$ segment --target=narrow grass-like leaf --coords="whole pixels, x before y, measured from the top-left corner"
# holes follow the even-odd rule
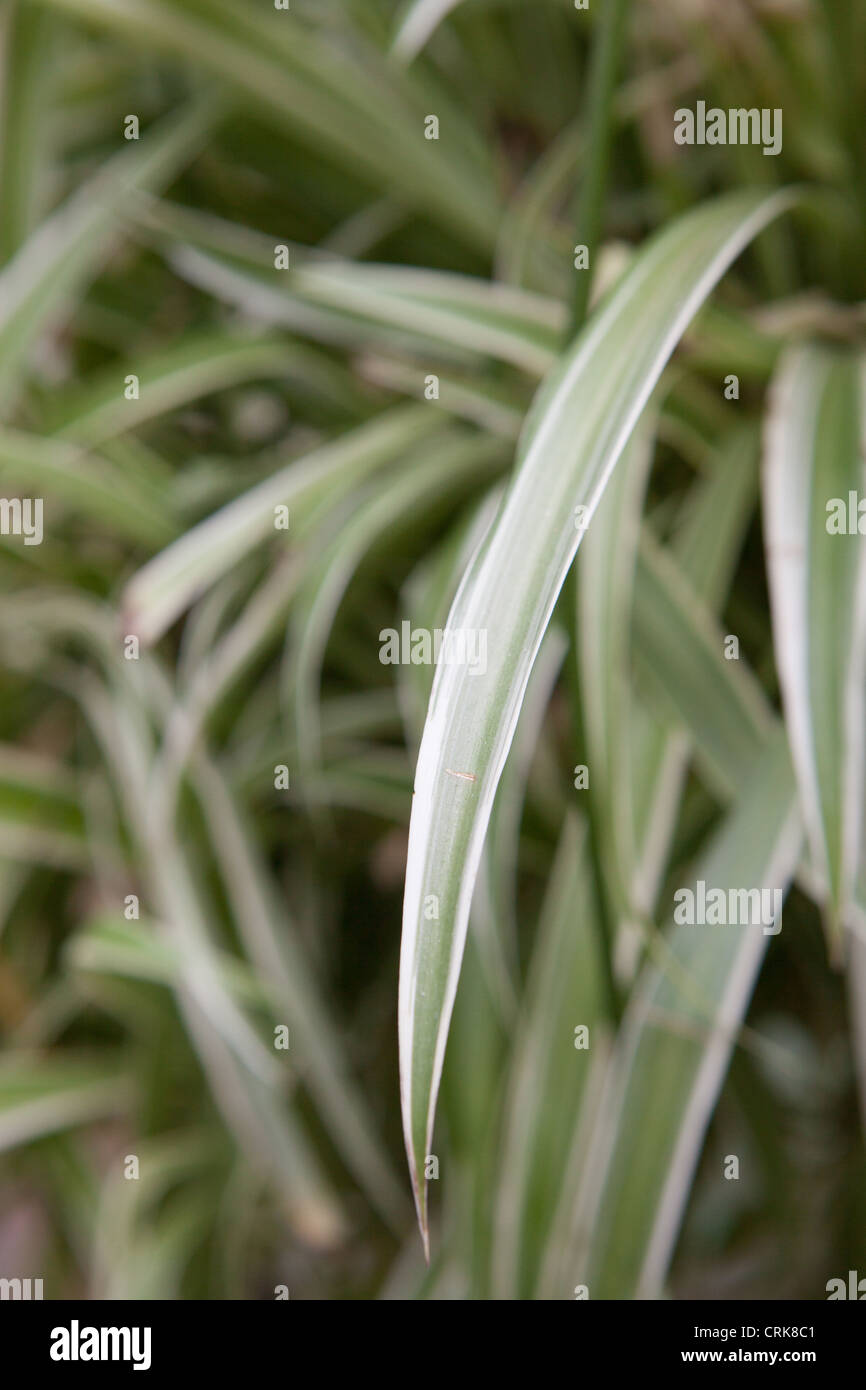
[[[50,93],[47,78],[54,54],[52,33],[45,12],[24,0],[9,0],[0,19],[0,266],[9,259],[27,237],[38,218],[39,203],[44,193],[44,156],[42,147],[50,117]]]
[[[849,915],[861,848],[866,772],[866,557],[857,508],[866,480],[866,374],[862,357],[805,345],[784,359],[774,382],[767,425],[764,482],[764,518],[775,649],[785,715],[812,856],[827,885],[826,923],[834,955],[840,952],[842,927]]]
[[[461,577],[496,513],[504,489],[501,485],[490,490],[468,518],[461,518],[434,552],[425,556],[408,578],[403,588],[401,607],[415,628],[444,629]],[[435,675],[435,667],[408,663],[399,668],[399,700],[408,748],[416,758]]]
[[[496,262],[499,277],[508,283],[528,287],[537,281],[545,291],[565,291],[564,274],[569,263],[567,240],[563,234],[557,239],[553,210],[572,186],[580,153],[585,143],[584,123],[581,119],[563,130],[529,172],[504,213],[497,245]]]
[[[513,394],[494,383],[488,383],[475,376],[439,373],[439,395],[434,404],[456,417],[470,420],[485,430],[514,440],[518,437],[524,414],[513,403]],[[426,388],[425,379],[416,367],[402,360],[368,355],[357,360],[356,369],[364,379],[415,398],[423,396]]]
[[[182,963],[179,953],[154,926],[143,919],[137,923],[131,923],[123,918],[102,917],[90,921],[71,938],[65,949],[66,960],[73,969],[146,981],[172,987],[180,972]],[[221,971],[226,985],[242,1004],[264,1010],[266,1003],[266,994],[261,983],[250,968],[233,956],[218,953],[221,963]]]
[[[205,6],[168,6],[154,0],[48,0],[51,6],[88,22],[120,31],[161,51],[171,53],[218,77],[299,138],[312,151],[434,216],[439,223],[481,250],[489,249],[495,236],[497,209],[489,172],[464,157],[459,141],[448,153],[424,138],[424,108],[403,95],[400,70],[393,64],[390,73],[382,55],[365,49],[362,62],[356,45],[325,43],[305,25],[290,22],[287,32],[282,14],[243,13],[216,0]],[[476,148],[478,141],[461,121],[454,133]]]
[[[306,390],[328,397],[336,381],[342,383],[336,366],[309,349],[270,338],[245,338],[238,334],[197,334],[152,356],[123,363],[92,383],[76,384],[75,391],[54,401],[51,416],[55,434],[92,447],[201,397],[252,380],[297,378]],[[139,379],[139,396],[133,400],[126,399],[123,382],[130,372]]]
[[[489,987],[505,1022],[510,1024],[516,1011],[519,948],[517,907],[518,863],[521,823],[529,777],[553,691],[566,655],[567,639],[559,626],[553,624],[546,634],[527,687],[513,741],[493,805],[472,903],[472,924],[482,964],[487,972]]]
[[[68,1128],[125,1112],[129,1107],[133,1094],[129,1079],[112,1066],[86,1059],[78,1060],[68,1056],[61,1062],[51,1062],[19,1052],[0,1061],[0,1151],[7,1150]]]
[[[580,672],[590,780],[587,791],[595,803],[608,893],[631,897],[635,865],[634,816],[632,789],[629,659],[632,593],[640,532],[640,518],[652,451],[650,430],[642,424],[630,443],[596,513],[593,524],[581,548],[579,567],[578,634],[581,661]],[[618,908],[627,910],[629,902],[620,900]]]
[[[197,526],[135,575],[125,591],[125,606],[131,626],[146,642],[154,642],[186,607],[233,564],[275,531],[275,507],[288,505],[361,479],[411,446],[422,433],[442,427],[440,419],[420,405],[394,410],[293,462]]]
[[[173,987],[180,1016],[206,1073],[216,1101],[240,1148],[255,1168],[269,1177],[291,1216],[313,1244],[330,1244],[342,1226],[342,1214],[318,1171],[318,1166],[298,1117],[284,1105],[288,1077],[229,987],[221,960],[214,949],[205,898],[192,865],[181,852],[176,838],[148,798],[148,774],[153,752],[140,701],[145,693],[159,708],[167,705],[167,693],[156,666],[147,666],[145,681],[128,687],[125,700],[109,701],[96,683],[86,689],[83,705],[107,756],[145,861],[155,907],[154,915],[179,963]]]
[[[641,917],[636,930],[620,930],[615,959],[617,978],[630,982],[647,942],[646,922],[653,917],[659,885],[667,863],[689,755],[689,739],[683,730],[658,717],[633,696],[630,702],[630,792],[634,814],[634,841],[637,851],[633,889],[634,906]],[[713,609],[724,602],[757,490],[757,442],[747,451],[739,439],[736,453],[721,452],[712,458],[712,471],[693,484],[678,520],[667,573],[687,593],[681,608],[694,617],[698,594]],[[568,1163],[563,1154],[554,1173],[559,1195],[551,1198],[558,1216],[550,1226],[537,1295],[559,1296],[572,1247],[569,1226],[583,1186],[585,1145],[594,1125],[601,1122],[599,1090],[606,1070],[605,1033],[592,1029],[590,1050],[571,1059],[574,1078],[588,1101],[572,1114],[573,1132]],[[688,658],[698,652],[698,668],[711,683],[717,678],[714,666],[702,659],[702,649],[698,642],[689,644],[682,663],[671,670],[669,651],[652,652],[654,672],[665,679],[674,707],[680,682],[693,678]],[[634,556],[628,543],[617,545],[609,533],[607,552],[588,559],[589,546],[597,539],[594,526],[580,551],[581,579],[590,566],[633,569]],[[619,470],[597,516],[615,509],[616,495],[628,487],[626,475]],[[541,1145],[525,1184],[536,1181],[532,1167],[549,1173],[546,1151]],[[548,1043],[557,1049],[558,1064],[563,1067],[563,1037],[566,1031],[563,1027]],[[567,918],[569,935],[558,950],[565,960],[575,928],[573,918]],[[571,1023],[589,1021],[584,1007],[572,1007]],[[546,1014],[534,1024],[541,1036],[549,1026]],[[702,712],[701,699],[689,700],[689,708]],[[633,1150],[633,1163],[640,1166],[640,1148]],[[510,1229],[505,1211],[500,1219],[506,1232]],[[597,1012],[603,999],[599,975]],[[567,1088],[560,1082],[555,1091],[561,1096]],[[601,592],[616,582],[608,579]],[[508,1268],[502,1251],[503,1272]],[[691,731],[699,743],[700,732]]]
[[[0,428],[0,481],[24,488],[28,486],[43,497],[43,527],[48,534],[57,527],[52,505],[58,502],[60,511],[69,511],[98,522],[117,533],[150,546],[164,545],[174,538],[176,530],[167,511],[139,479],[129,477],[105,459],[89,454],[86,449],[65,440],[38,437],[19,430]]]
[[[117,233],[117,219],[135,190],[155,188],[167,182],[196,152],[218,118],[221,106],[210,97],[168,118],[136,146],[122,150],[81,187],[34,232],[0,274],[0,403],[8,405],[18,377],[26,365],[28,351],[40,331],[55,323],[74,294],[95,272]]]
[[[578,1279],[588,1284],[591,1297],[658,1297],[672,1252],[700,1148],[769,938],[762,925],[728,925],[676,925],[668,936],[669,964],[649,966],[624,1019],[604,1112],[585,1165],[585,1202],[576,1211],[571,1268],[562,1271],[564,1299]],[[786,892],[799,855],[803,835],[793,799],[793,775],[784,738],[778,730],[742,790],[736,805],[702,856],[695,877],[724,891],[762,889]],[[593,1232],[586,1248],[586,1222]],[[639,1162],[634,1148],[639,1135]]]
[[[759,441],[756,429],[734,430],[723,448],[712,450],[712,469],[693,485],[676,521],[671,539],[671,552],[696,595],[715,613],[723,606],[735,573],[739,556],[757,498],[759,474]]]
[[[0,852],[11,860],[80,869],[88,866],[93,846],[88,845],[86,830],[73,779],[62,766],[49,759],[0,744]]]
[[[487,635],[487,668],[471,673],[467,665],[442,665],[437,672],[416,774],[404,909],[399,1008],[402,1101],[406,1144],[421,1229],[427,1240],[427,1210],[424,1156],[430,1149],[436,1097],[459,972],[473,886],[495,791],[509,749],[532,664],[580,538],[575,522],[590,521],[607,481],[668,358],[691,317],[736,255],[787,204],[785,199],[746,194],[727,197],[681,219],[646,246],[541,391],[528,418],[519,448],[517,470],[500,512],[466,574],[449,619],[449,628]],[[508,603],[501,600],[507,575]]]
[[[604,1011],[605,985],[594,927],[585,827],[572,811],[565,821],[537,927],[523,1016],[515,1036],[497,1193],[492,1281],[496,1297],[531,1297],[541,1251],[546,1245],[585,1083],[590,1056],[598,1041],[595,1028]],[[587,1027],[589,1047],[579,1049],[575,1028]]]
[[[132,1192],[121,1168],[109,1172],[100,1190],[93,1240],[96,1283],[95,1296],[110,1299],[180,1298],[186,1268],[207,1229],[208,1215],[218,1194],[217,1181],[224,1154],[211,1131],[195,1131],[158,1140],[149,1139],[137,1144],[140,1172]]]
[[[374,347],[377,338],[411,347],[416,354],[441,349],[456,355],[481,354],[513,364],[537,378],[554,363],[558,327],[564,317],[557,302],[516,288],[443,272],[419,271],[408,267],[316,260],[278,279],[258,266],[245,264],[185,245],[175,251],[170,259],[176,271],[190,282],[239,307],[258,320],[348,346]]]
[[[645,526],[638,558],[638,578],[633,629],[633,647],[638,673],[644,675],[667,724],[673,724],[693,745],[697,768],[712,792],[726,802],[736,799],[744,778],[778,724],[743,656],[736,662],[720,659],[724,635],[712,616],[724,603],[748,523],[757,487],[757,460],[754,444],[737,437],[736,453],[720,452],[712,473],[694,484],[680,514],[669,548],[660,546]],[[644,610],[643,594],[648,585],[662,614]]]
[[[635,593],[635,648],[654,686],[663,692],[665,706],[675,711],[686,726],[697,731],[695,756],[708,772],[713,788],[726,800],[733,798],[770,732],[773,718],[759,683],[743,661],[727,661],[724,655],[724,634],[668,552],[645,531],[641,544]]]
[[[311,572],[298,597],[292,625],[292,699],[302,771],[319,761],[318,699],[321,667],[336,612],[352,576],[366,551],[383,535],[393,536],[399,522],[421,510],[431,512],[438,503],[494,475],[504,464],[504,448],[497,440],[454,432],[417,451],[413,468],[395,479],[389,488],[375,490],[371,496],[351,496],[352,514],[346,519],[340,518],[339,531]]]
[[[355,1171],[372,1201],[396,1229],[400,1227],[405,1202],[390,1163],[348,1075],[337,1041],[337,1032],[320,998],[313,978],[281,910],[218,769],[203,757],[195,768],[195,780],[242,937],[275,1010],[274,1017],[296,1029],[295,1051],[300,1051],[307,1085],[316,1098],[324,1121],[329,1126],[349,1168]]]

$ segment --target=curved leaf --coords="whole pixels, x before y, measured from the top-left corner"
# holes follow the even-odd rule
[[[508,752],[532,665],[581,535],[574,522],[590,520],[610,475],[667,360],[692,316],[737,254],[789,201],[751,193],[728,196],[689,214],[651,241],[637,258],[541,390],[527,420],[518,451],[518,467],[498,516],[464,576],[447,627],[487,635],[487,669],[449,663],[438,668],[417,767],[405,891],[399,1003],[401,1094],[407,1152],[424,1243],[428,1229],[424,1159],[431,1141],[436,1098],[461,962],[472,891],[495,792]]]

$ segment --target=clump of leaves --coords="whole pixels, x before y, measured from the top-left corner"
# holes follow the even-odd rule
[[[856,500],[863,491],[863,14],[849,6],[605,6],[299,0],[289,9],[216,0],[11,0],[0,22],[0,473],[7,498],[43,501],[41,545],[3,525],[0,625],[0,1149],[0,1246],[45,1271],[47,1296],[172,1297],[498,1297],[819,1296],[862,1243],[864,1047],[864,557]],[[696,104],[783,111],[783,147],[675,145],[674,112]],[[690,926],[676,919],[674,893],[701,881],[725,892],[783,891],[785,926]],[[383,663],[384,633],[483,632],[484,666]],[[403,1169],[398,1067],[404,1136],[426,1264]]]

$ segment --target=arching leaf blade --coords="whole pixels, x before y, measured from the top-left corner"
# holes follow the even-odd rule
[[[401,1089],[406,1144],[422,1235],[428,1239],[424,1157],[429,1150],[438,1088],[459,973],[472,892],[494,795],[510,746],[530,671],[582,532],[575,527],[575,507],[584,506],[583,521],[590,520],[613,469],[668,358],[694,314],[737,254],[791,200],[748,193],[728,196],[687,215],[648,243],[543,386],[528,417],[518,450],[517,468],[499,513],[465,574],[447,626],[479,641],[486,634],[486,667],[443,663],[437,671],[417,766],[405,890],[399,1009]]]

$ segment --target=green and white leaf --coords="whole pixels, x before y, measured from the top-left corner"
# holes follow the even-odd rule
[[[862,497],[866,480],[866,368],[863,356],[806,345],[787,355],[773,383],[767,421],[764,478],[764,521],[775,651],[785,715],[812,858],[825,883],[827,925],[833,953],[841,951],[841,927],[849,920],[862,845],[866,767],[866,553],[860,531],[848,532],[849,496]]]
[[[592,1298],[659,1298],[703,1140],[770,936],[761,925],[730,925],[676,925],[669,930],[665,963],[649,964],[625,1015],[600,1117],[588,1152],[583,1157],[584,1187],[575,1210],[570,1264],[562,1270],[559,1297],[570,1297],[575,1282],[587,1283]],[[693,879],[724,890],[778,890],[784,897],[796,866],[802,842],[801,824],[793,799],[793,776],[784,736],[778,731],[757,763],[736,804],[700,860]]]
[[[724,198],[682,218],[644,248],[541,391],[530,413],[518,451],[517,469],[499,514],[467,572],[449,618],[449,628],[487,632],[488,669],[482,674],[454,664],[438,668],[416,773],[404,909],[399,1014],[402,1101],[406,1144],[420,1224],[426,1241],[428,1225],[424,1157],[430,1150],[435,1104],[459,972],[473,887],[495,791],[506,759],[532,665],[581,535],[575,527],[575,507],[583,506],[590,521],[612,471],[667,360],[691,318],[735,256],[788,203],[786,198],[745,194]],[[501,597],[507,575],[508,603]]]

